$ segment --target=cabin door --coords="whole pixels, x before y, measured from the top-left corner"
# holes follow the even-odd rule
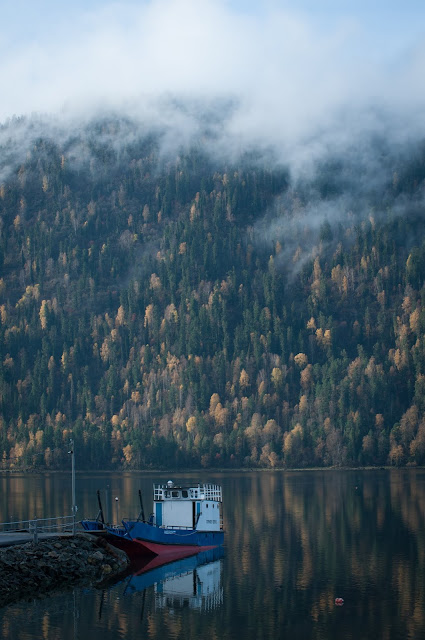
[[[162,503],[156,503],[155,508],[156,508],[155,513],[155,522],[157,526],[162,526]]]
[[[192,502],[192,511],[193,525],[193,529],[197,528],[196,527],[197,521],[199,517],[200,511],[200,502]]]

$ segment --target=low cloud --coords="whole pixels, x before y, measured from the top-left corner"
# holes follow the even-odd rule
[[[60,144],[70,166],[93,168],[92,143],[108,145],[119,158],[135,140],[152,131],[159,132],[162,153],[176,153],[181,146],[201,141],[219,158],[236,160],[248,149],[261,149],[290,171],[290,189],[279,197],[249,233],[258,245],[273,253],[278,240],[281,246],[275,262],[295,276],[307,261],[324,252],[332,252],[354,223],[387,215],[386,193],[396,217],[423,210],[424,193],[412,195],[391,192],[393,173],[406,162],[417,141],[423,139],[425,112],[425,39],[400,37],[392,44],[391,35],[376,37],[359,19],[336,19],[328,22],[266,3],[255,13],[237,11],[225,0],[153,0],[137,4],[118,1],[91,12],[76,12],[71,22],[44,30],[45,37],[23,41],[17,47],[4,35],[0,42],[2,100],[0,108],[0,184],[24,160],[35,139],[47,137]],[[87,125],[100,116],[107,120],[110,113],[120,115],[100,132]],[[332,178],[330,191],[318,184],[328,170]],[[25,118],[8,126],[8,119],[22,114]]]
[[[51,114],[65,121],[91,118],[100,111],[113,111],[128,115],[146,124],[161,126],[177,132],[183,141],[202,131],[201,111],[208,108],[212,114],[217,105],[226,106],[215,133],[232,151],[248,144],[275,145],[283,159],[289,159],[295,168],[322,155],[329,148],[341,149],[359,133],[386,133],[401,140],[417,134],[423,126],[425,97],[423,74],[425,51],[424,42],[412,42],[402,50],[389,48],[385,55],[378,55],[371,36],[358,21],[344,19],[325,27],[306,15],[279,9],[273,4],[256,14],[238,12],[223,0],[154,0],[140,4],[116,2],[94,12],[77,12],[69,26],[60,26],[38,42],[34,38],[16,48],[3,46],[0,82],[3,89],[0,119],[31,112]]]

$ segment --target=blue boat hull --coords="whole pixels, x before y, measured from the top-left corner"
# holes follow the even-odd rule
[[[85,520],[81,523],[86,532],[93,533],[101,531],[105,533],[109,542],[123,550],[130,556],[147,555],[157,555],[166,556],[170,562],[175,558],[185,557],[196,554],[200,551],[211,549],[221,546],[224,542],[224,531],[209,532],[193,530],[166,529],[149,523],[138,521],[123,521],[123,527],[112,527],[95,521]]]
[[[134,540],[162,545],[177,545],[203,547],[215,547],[223,544],[224,540],[224,531],[207,532],[203,531],[180,529],[167,529],[144,522],[136,521],[124,521],[125,535]]]

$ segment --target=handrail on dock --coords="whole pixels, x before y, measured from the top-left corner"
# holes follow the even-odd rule
[[[57,533],[67,533],[71,532],[75,535],[76,522],[74,514],[69,516],[61,516],[54,518],[34,518],[30,520],[19,520],[0,523],[0,536],[3,534],[31,534],[34,542],[37,543],[39,535],[48,533],[52,534]]]

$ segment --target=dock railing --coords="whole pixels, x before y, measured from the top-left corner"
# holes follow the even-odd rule
[[[39,535],[46,534],[75,533],[76,525],[75,515],[69,516],[62,516],[54,518],[34,518],[30,520],[19,520],[0,523],[0,535],[5,534],[9,535],[14,534],[30,534],[34,542],[37,543]]]

